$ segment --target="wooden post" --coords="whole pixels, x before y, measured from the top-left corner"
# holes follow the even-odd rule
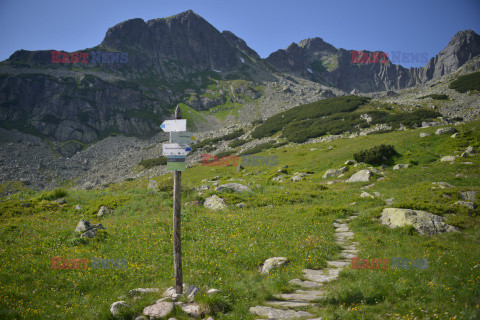
[[[173,236],[174,258],[175,289],[177,294],[183,294],[183,280],[182,265],[181,242],[181,171],[174,171],[174,179],[173,196],[174,200],[173,213]],[[175,111],[175,119],[181,119],[181,113],[178,104]]]

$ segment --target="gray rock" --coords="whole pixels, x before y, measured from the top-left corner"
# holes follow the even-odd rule
[[[365,170],[361,170],[352,175],[346,182],[352,183],[353,182],[367,182],[372,174],[372,173],[370,170],[364,169]]]
[[[224,200],[216,195],[212,195],[206,199],[203,206],[214,211],[227,209],[228,207]]]
[[[283,257],[273,257],[266,260],[265,261],[260,269],[260,273],[263,274],[268,274],[272,269],[277,268],[284,265],[288,263],[289,261],[287,258]]]
[[[75,232],[80,233],[82,233],[92,228],[91,224],[86,220],[82,219],[83,220],[80,220],[76,227]]]
[[[475,203],[474,202],[466,201],[458,201],[453,204],[465,206],[471,209],[475,209],[476,207]]]
[[[97,217],[102,217],[109,213],[113,212],[113,210],[108,208],[105,206],[101,206],[97,214]]]
[[[75,209],[78,210],[82,210],[82,209],[81,205],[76,205]]]
[[[155,191],[159,190],[158,189],[158,183],[154,180],[150,180],[148,184],[147,189]]]
[[[360,197],[365,198],[367,198],[368,197],[373,199],[374,197],[374,196],[368,193],[363,191],[360,196]]]
[[[456,187],[446,182],[432,182],[432,184],[434,184],[438,185],[441,189],[450,188],[454,188]]]
[[[194,303],[190,304],[189,304],[182,306],[182,311],[195,318],[199,318],[201,317],[203,313],[201,308],[198,304]]]
[[[422,132],[421,134],[420,132],[420,137],[423,137],[421,138],[425,137],[429,137],[430,135],[431,134],[427,133]]]
[[[216,188],[215,190],[217,191],[228,190],[236,192],[251,191],[252,191],[250,188],[244,185],[237,183],[230,183],[222,185],[221,185]]]
[[[118,314],[120,311],[121,310],[129,306],[128,305],[125,301],[118,301],[113,303],[112,303],[110,307],[110,311],[114,316]]]
[[[242,208],[246,207],[245,206],[245,204],[241,203],[239,203],[238,202],[237,207]]]
[[[283,179],[287,176],[285,175],[280,175],[271,179],[274,181],[281,182],[285,180]]]
[[[457,132],[457,129],[456,129],[452,127],[446,127],[442,128],[439,128],[435,133],[436,135],[445,134],[452,134]]]
[[[440,159],[442,160],[439,161],[444,162],[450,162],[455,160],[455,156],[446,156]]]
[[[96,230],[92,229],[91,229],[87,231],[83,233],[82,233],[80,237],[92,238],[96,237]]]
[[[290,179],[292,182],[297,182],[302,180],[302,177],[298,175],[296,175],[294,176]]]
[[[155,293],[160,292],[160,289],[156,288],[135,288],[137,289],[133,289],[128,292],[131,296],[139,296],[143,295],[147,293]]]
[[[135,320],[148,320],[148,318],[142,315],[141,315],[137,317],[136,316]]]
[[[61,198],[54,201],[55,202],[60,205],[62,205],[66,203],[65,199],[63,198]]]
[[[465,191],[460,193],[459,196],[462,200],[474,202],[477,200],[476,193],[476,191]]]
[[[356,161],[354,160],[347,160],[345,163],[345,165],[352,165],[356,163]]]
[[[286,310],[276,309],[271,307],[259,306],[249,308],[249,312],[259,316],[264,317],[271,319],[292,319],[306,317],[311,317],[313,314],[303,311]]]
[[[207,293],[207,294],[211,295],[209,294],[213,294],[220,293],[220,290],[212,288],[208,290]]]
[[[321,284],[317,282],[311,281],[303,281],[299,279],[293,279],[289,281],[289,284],[296,285],[306,288],[317,288],[321,286]]]
[[[194,285],[190,285],[186,291],[185,290],[185,295],[186,295],[188,299],[193,301],[193,300],[195,296],[200,290],[200,288]]]
[[[398,164],[394,166],[393,169],[393,170],[397,170],[405,168],[408,168],[409,166],[409,164]]]
[[[392,228],[408,226],[412,226],[421,234],[436,234],[446,232],[451,232],[458,231],[458,229],[445,223],[443,217],[432,214],[428,212],[417,210],[394,208],[385,208],[383,211],[380,219],[383,224]]]
[[[162,303],[155,304],[144,308],[143,311],[144,316],[148,316],[156,318],[160,318],[165,317],[169,315],[173,312],[174,306],[175,305],[171,302],[160,302]]]

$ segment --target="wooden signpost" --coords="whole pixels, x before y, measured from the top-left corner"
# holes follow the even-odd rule
[[[174,258],[175,289],[177,294],[183,294],[183,288],[182,256],[181,251],[181,172],[186,169],[185,161],[186,155],[192,150],[187,142],[194,140],[192,134],[186,131],[186,119],[181,119],[181,113],[178,105],[175,111],[175,120],[165,120],[160,127],[166,132],[170,132],[170,144],[163,144],[163,155],[167,157],[167,170],[174,170],[173,205],[173,236]]]

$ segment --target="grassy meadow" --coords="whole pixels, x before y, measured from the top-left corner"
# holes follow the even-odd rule
[[[324,319],[480,319],[480,255],[479,200],[475,210],[452,204],[459,200],[459,191],[475,190],[480,198],[480,155],[456,159],[453,164],[439,161],[443,156],[456,154],[469,145],[480,148],[479,121],[455,127],[461,132],[456,138],[434,134],[436,127],[392,132],[304,145],[287,145],[265,150],[257,155],[278,155],[278,166],[248,167],[239,173],[232,167],[194,165],[182,173],[182,242],[184,283],[197,285],[205,292],[211,288],[220,289],[220,294],[198,296],[202,306],[213,313],[214,319],[256,319],[247,309],[272,298],[274,294],[295,290],[288,280],[301,277],[303,268],[324,268],[327,260],[338,259],[341,248],[335,243],[333,220],[355,213],[360,216],[349,223],[360,250],[357,256],[366,259],[399,257],[410,259],[428,259],[428,269],[344,269],[338,280],[327,284],[328,297],[306,310]],[[126,294],[132,289],[156,287],[162,290],[173,285],[172,198],[173,173],[155,178],[159,185],[159,191],[147,190],[148,180],[127,181],[98,190],[34,192],[14,182],[0,186],[0,193],[17,187],[18,193],[0,198],[0,319],[113,319],[108,307],[115,301],[125,300],[131,307],[115,319],[130,319],[161,297],[161,292],[148,294],[134,300]],[[392,144],[398,153],[393,162],[409,164],[408,168],[399,170],[385,169],[385,179],[375,173],[370,182],[346,183],[342,181],[367,165],[351,166],[342,178],[321,178],[327,169],[339,168],[357,152],[381,144]],[[389,198],[394,198],[393,207],[421,209],[446,217],[447,222],[460,228],[462,232],[432,236],[419,235],[411,228],[391,229],[380,224],[377,219]],[[104,225],[107,231],[95,239],[82,240],[73,233],[81,218]],[[215,212],[192,203],[216,193],[230,204],[228,210]],[[51,257],[91,260],[87,269],[52,269]],[[260,275],[258,269],[264,260],[275,256],[285,256],[291,261],[288,265],[267,275]],[[92,258],[128,260],[128,269],[91,269]],[[220,183],[236,182],[251,186],[253,192],[235,193],[213,191],[212,180]],[[298,182],[276,182],[271,179],[281,174],[291,176],[296,172],[311,173]],[[96,213],[101,204],[116,210],[98,219]],[[362,191],[381,194],[373,199],[360,197]],[[456,187],[443,189],[431,182],[446,182]],[[209,189],[201,195],[194,189],[206,184]],[[176,309],[176,319],[190,319]],[[58,205],[54,200],[64,196],[65,204]],[[419,132],[431,133],[430,137],[420,138]],[[242,201],[246,208],[236,207]],[[74,209],[79,203],[83,210]],[[277,172],[285,165],[284,173]]]

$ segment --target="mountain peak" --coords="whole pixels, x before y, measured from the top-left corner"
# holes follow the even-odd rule
[[[309,51],[317,52],[324,51],[329,51],[333,52],[336,51],[336,48],[326,42],[321,38],[317,37],[313,38],[310,38],[303,40],[299,43],[299,46]]]

